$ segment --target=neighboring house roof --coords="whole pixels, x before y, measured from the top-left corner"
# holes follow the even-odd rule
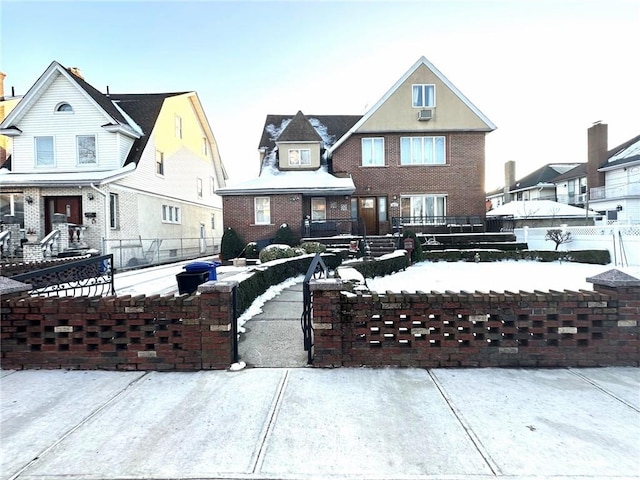
[[[567,180],[582,178],[587,176],[587,163],[582,163],[577,166],[558,176],[553,179],[553,182],[556,183]]]
[[[216,193],[220,195],[301,193],[305,195],[351,195],[356,189],[351,177],[340,177],[330,174],[326,159],[321,159],[320,168],[316,170],[280,171],[277,165],[277,149],[276,142],[285,141],[320,141],[326,149],[356,122],[359,116],[330,115],[305,115],[300,111],[295,115],[267,115],[260,144],[260,148],[266,151],[258,178],[241,183],[235,186],[218,189]]]
[[[630,164],[640,163],[640,135],[639,135],[617,147],[609,152],[610,155],[607,160],[599,169],[600,171],[604,171],[629,165]]]
[[[360,115],[304,115],[308,122],[316,131],[322,139],[325,148],[329,148],[336,140],[344,135],[362,116]],[[261,139],[258,148],[270,151],[275,147],[275,143],[291,121],[295,115],[284,115],[268,114],[266,118]]]
[[[578,166],[578,163],[556,163],[552,164],[548,164],[538,169],[526,176],[516,181],[509,189],[511,193],[530,189],[535,187],[554,186],[553,181],[560,175]]]
[[[553,218],[584,217],[589,216],[595,216],[598,214],[592,211],[570,205],[548,200],[533,200],[529,201],[512,201],[487,212],[486,216],[512,216],[516,219]]]
[[[345,141],[363,125],[396,91],[420,66],[424,65],[435,75],[471,110],[485,123],[486,127],[485,131],[492,131],[497,128],[465,95],[428,60],[423,55],[378,101],[374,106],[370,109],[343,135],[329,148],[331,152],[339,146]]]

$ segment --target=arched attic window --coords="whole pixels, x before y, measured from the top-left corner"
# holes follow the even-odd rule
[[[58,113],[60,112],[69,113],[73,112],[73,109],[70,104],[66,103],[67,102],[62,102],[57,105],[54,112]]]

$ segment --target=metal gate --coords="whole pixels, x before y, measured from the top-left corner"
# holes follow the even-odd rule
[[[321,257],[319,253],[316,253],[306,273],[303,284],[303,312],[301,318],[301,325],[303,333],[304,348],[308,356],[308,364],[313,364],[313,338],[312,315],[312,298],[310,288],[310,282],[311,278],[317,279],[320,278],[328,278],[328,269]]]

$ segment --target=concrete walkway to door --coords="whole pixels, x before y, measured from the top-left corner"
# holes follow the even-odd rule
[[[244,324],[246,332],[240,335],[240,341],[238,347],[240,360],[245,362],[249,367],[267,367],[290,368],[307,366],[307,354],[303,346],[303,337],[300,320],[303,310],[303,284],[299,283],[285,289],[273,299],[266,302],[262,308],[263,312],[253,317]]]

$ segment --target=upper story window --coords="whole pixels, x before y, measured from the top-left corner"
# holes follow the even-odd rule
[[[72,113],[73,109],[70,104],[66,103],[67,102],[62,102],[56,106],[55,110],[56,114],[57,112]]]
[[[78,135],[77,138],[77,156],[79,165],[95,164],[97,163],[96,144],[96,137],[93,135]]]
[[[156,152],[156,174],[159,175],[164,176],[164,156],[163,152],[157,151]]]
[[[210,191],[210,195],[215,195],[215,178],[212,176],[210,176],[209,179]]]
[[[310,165],[311,161],[310,160],[310,149],[288,149],[288,164],[291,166]]]
[[[255,224],[270,224],[271,221],[270,216],[270,197],[254,197],[254,220]]]
[[[54,143],[53,136],[40,136],[34,138],[35,142],[35,150],[34,154],[36,166],[52,166],[55,164],[54,155]]]
[[[180,116],[179,115],[175,115],[175,134],[176,138],[182,138],[182,120]]]
[[[362,138],[362,166],[385,166],[384,151],[384,138]]]
[[[203,182],[201,178],[197,178],[197,194],[198,198],[202,198],[203,196]]]
[[[426,108],[435,107],[435,85],[429,84],[417,84],[412,86],[412,106],[415,108]]]
[[[446,164],[445,140],[445,136],[430,136],[428,137],[401,137],[401,165],[427,165]]]

